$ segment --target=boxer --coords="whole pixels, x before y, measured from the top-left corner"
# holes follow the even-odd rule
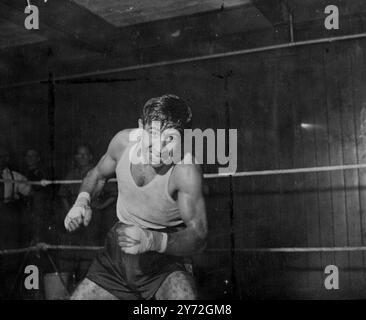
[[[90,202],[93,196],[97,195],[107,179],[116,174],[118,186],[117,213],[118,221],[108,233],[104,248],[97,256],[91,265],[85,279],[80,283],[70,298],[75,300],[86,299],[121,299],[125,300],[148,299],[179,299],[190,300],[197,299],[197,289],[193,276],[185,267],[186,257],[204,250],[208,231],[205,203],[202,191],[203,179],[200,167],[195,164],[192,154],[183,152],[179,161],[163,161],[163,150],[173,157],[174,150],[181,148],[177,136],[184,134],[184,129],[190,126],[192,117],[191,110],[183,100],[174,95],[164,95],[147,101],[142,110],[142,116],[138,123],[143,133],[138,140],[131,140],[134,131],[130,129],[119,132],[111,141],[107,151],[96,166],[84,178],[77,199],[65,218],[65,228],[71,232],[83,225],[87,227],[92,217]],[[142,161],[131,161],[131,154],[137,155]],[[153,126],[156,122],[160,123],[159,127]]]

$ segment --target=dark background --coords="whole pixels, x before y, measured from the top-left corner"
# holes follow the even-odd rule
[[[185,99],[193,110],[195,128],[234,128],[238,130],[238,171],[278,169],[364,163],[366,147],[361,125],[364,120],[361,111],[366,107],[365,38],[300,46],[284,49],[120,72],[107,72],[97,76],[95,71],[212,54],[289,42],[289,13],[293,13],[295,41],[299,41],[366,32],[366,4],[363,0],[335,1],[236,1],[233,6],[213,1],[211,6],[190,13],[189,8],[199,8],[199,1],[188,1],[179,8],[179,3],[164,5],[159,1],[153,1],[134,15],[111,15],[94,0],[94,12],[81,5],[87,1],[34,1],[40,8],[40,31],[26,31],[23,26],[25,1],[0,0],[0,138],[11,147],[15,166],[21,168],[25,150],[32,146],[40,150],[46,163],[53,167],[57,178],[62,178],[70,166],[74,147],[80,142],[90,142],[98,158],[106,150],[108,142],[119,130],[136,126],[141,107],[147,99],[166,93],[174,93]],[[238,178],[233,178],[231,187],[229,178],[208,179],[207,210],[210,230],[209,249],[230,249],[230,226],[234,227],[235,249],[265,247],[309,247],[358,246],[365,245],[366,212],[365,170],[345,171]],[[259,299],[274,298],[310,299],[317,298],[366,298],[365,257],[362,252],[316,253],[248,253],[210,250],[194,258],[201,285],[212,297],[226,297]],[[340,269],[340,289],[331,291],[324,289],[324,267],[333,263]],[[339,30],[326,30],[324,26],[324,7],[329,4],[338,5],[341,17]],[[205,166],[205,173],[217,172],[217,166]],[[118,1],[108,1],[116,11]],[[128,10],[121,4],[122,13]],[[92,72],[82,77],[77,74]],[[300,124],[313,124],[310,128]]]

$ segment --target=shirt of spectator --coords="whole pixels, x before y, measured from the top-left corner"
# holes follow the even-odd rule
[[[3,203],[7,203],[15,201],[21,198],[21,196],[26,196],[30,195],[32,189],[30,185],[25,183],[20,183],[28,180],[25,177],[19,173],[10,169],[9,166],[10,156],[8,151],[4,148],[0,147],[0,174],[2,179],[7,180],[12,180],[19,181],[19,183],[8,182],[0,183],[0,198]]]
[[[82,180],[93,166],[92,160],[93,158],[90,148],[88,146],[80,145],[77,149],[75,156],[75,160],[76,166],[69,171],[64,179],[67,180]],[[60,186],[59,195],[61,197],[66,213],[70,208],[74,202],[78,194],[80,186],[79,184],[64,184]]]

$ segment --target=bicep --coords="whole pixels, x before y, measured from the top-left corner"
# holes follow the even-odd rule
[[[207,222],[206,209],[205,202],[202,190],[202,184],[199,180],[191,182],[189,187],[182,190],[178,190],[178,205],[181,217],[184,222],[188,228],[195,232],[200,237],[206,238],[207,232]]]
[[[116,168],[117,163],[117,159],[119,159],[123,152],[127,144],[126,138],[128,130],[124,131],[118,133],[112,140],[109,145],[106,153],[100,160],[94,170],[98,173],[98,178],[103,179],[111,177],[114,173]]]
[[[99,178],[103,179],[111,176],[114,174],[116,166],[116,160],[112,158],[112,156],[108,153],[106,153],[99,161],[97,165],[94,170],[95,170]]]

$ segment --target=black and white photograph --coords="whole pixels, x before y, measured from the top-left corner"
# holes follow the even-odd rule
[[[232,315],[233,301],[312,300],[366,300],[366,0],[0,0],[0,301],[29,300],[130,300],[129,316],[208,315]],[[173,308],[152,306],[145,301],[168,301],[185,301]]]

